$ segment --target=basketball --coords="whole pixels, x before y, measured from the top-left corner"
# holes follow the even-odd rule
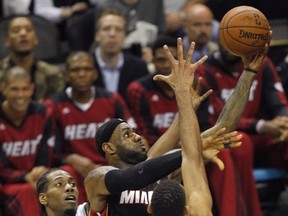
[[[269,33],[270,29],[268,20],[262,12],[255,8],[250,6],[238,6],[228,11],[223,17],[220,23],[219,30],[219,39],[222,46],[232,54],[238,56],[249,56],[254,54],[260,49],[264,47],[266,43],[269,43],[270,38]]]

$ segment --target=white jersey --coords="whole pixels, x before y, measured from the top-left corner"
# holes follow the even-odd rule
[[[79,205],[78,206],[76,214],[76,216],[88,216],[86,212],[86,209],[85,208],[87,204],[85,201],[84,203],[83,203]]]
[[[85,202],[79,205],[78,206],[77,211],[75,216],[89,216],[89,214],[87,214],[86,209],[88,206],[88,204],[89,203]],[[97,211],[97,216],[101,216],[102,215],[98,212]]]

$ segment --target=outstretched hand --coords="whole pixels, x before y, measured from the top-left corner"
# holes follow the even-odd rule
[[[242,136],[241,134],[237,134],[237,130],[230,133],[225,133],[226,128],[221,128],[221,129],[211,135],[207,137],[202,140],[202,154],[204,161],[210,161],[214,163],[218,166],[220,170],[224,170],[224,164],[217,156],[219,152],[225,148],[234,148],[238,147],[243,143],[239,140],[241,140]]]
[[[184,59],[183,48],[183,43],[181,38],[177,38],[177,50],[178,60],[175,59],[171,53],[167,45],[163,47],[166,55],[169,60],[170,65],[172,69],[172,70],[171,74],[167,76],[163,75],[155,75],[153,79],[156,81],[162,81],[167,83],[174,91],[175,92],[183,90],[188,90],[185,88],[189,87],[189,88],[193,85],[194,77],[195,72],[198,66],[204,62],[207,58],[207,56],[202,57],[200,60],[193,64],[190,63],[190,62],[192,58],[195,46],[195,44],[193,41],[191,44],[187,54],[186,59]]]
[[[269,44],[272,37],[272,32],[270,29],[269,35],[270,33],[270,38],[269,43],[266,43],[264,48],[259,50],[258,53],[255,54],[251,56],[242,57],[242,61],[245,67],[251,69],[255,71],[258,71],[261,65],[263,60],[267,54],[269,49]]]

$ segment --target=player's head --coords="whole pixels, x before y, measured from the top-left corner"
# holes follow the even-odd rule
[[[14,16],[9,20],[7,30],[7,36],[5,42],[5,46],[13,53],[20,56],[25,56],[31,53],[34,49],[38,42],[37,36],[32,22],[29,18],[30,17],[20,15],[18,16]]]
[[[25,112],[28,108],[32,96],[34,91],[34,84],[31,83],[31,78],[29,73],[23,68],[19,66],[17,66],[10,68],[5,74],[3,80],[2,86],[1,86],[4,97],[5,97],[4,106],[6,106],[7,110],[13,112]]]
[[[163,46],[166,45],[168,46],[174,58],[176,59],[178,58],[177,53],[177,39],[172,37],[164,36],[159,36],[156,40],[153,46],[153,60],[156,70],[156,72],[157,74],[168,75],[171,73],[171,67],[169,63],[169,60],[165,53]]]
[[[59,168],[55,168],[48,171],[42,175],[39,179],[37,183],[36,189],[37,191],[38,197],[43,215],[47,216],[52,215],[61,215],[70,216],[75,215],[77,209],[78,195],[78,190],[74,178],[69,174],[71,173]]]
[[[119,160],[128,164],[136,164],[143,161],[147,158],[147,153],[146,146],[143,141],[140,135],[136,134],[133,127],[132,127],[125,121],[121,119],[116,118],[108,121],[101,126],[99,128],[96,133],[96,144],[98,152],[104,157],[105,157],[110,164],[113,163],[112,160]]]
[[[177,181],[173,180],[164,180],[160,182],[160,184],[156,186],[153,192],[151,203],[148,207],[148,212],[154,216],[181,216],[185,215],[186,211],[186,201],[185,194],[183,186],[178,183]]]
[[[74,91],[80,91],[80,92],[89,90],[90,92],[90,89],[93,83],[96,79],[98,75],[95,67],[95,63],[93,58],[91,54],[87,52],[81,51],[71,53],[67,58],[66,61],[66,73],[65,73],[67,80],[70,84],[72,87]]]

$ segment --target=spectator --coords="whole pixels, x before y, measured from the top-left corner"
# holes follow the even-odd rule
[[[195,42],[196,44],[193,57],[192,62],[196,61],[204,55],[207,55],[216,50],[218,50],[218,44],[212,42],[212,38],[213,22],[213,14],[211,10],[207,6],[203,4],[193,4],[195,3],[189,4],[189,3],[183,8],[184,14],[183,28],[185,33],[184,39],[183,37],[184,45],[185,49],[188,49],[191,42]],[[218,31],[219,27],[214,28]]]
[[[17,215],[31,215],[36,216],[40,215],[37,198],[35,191],[36,183],[41,174],[47,170],[49,165],[50,154],[52,150],[53,142],[52,124],[50,116],[44,105],[31,101],[31,97],[33,93],[33,85],[29,74],[24,69],[17,66],[9,69],[4,78],[3,92],[5,99],[0,108],[0,123],[1,127],[0,134],[1,153],[0,164],[0,177],[1,189],[9,197],[4,208],[15,208],[14,198],[18,200],[19,204],[17,208]]]
[[[69,54],[66,63],[67,70],[65,74],[68,82],[70,86],[54,97],[52,101],[46,101],[47,105],[52,103],[54,115],[56,122],[56,136],[55,157],[54,166],[66,165],[71,166],[68,171],[74,176],[78,183],[79,199],[80,204],[86,200],[86,196],[83,184],[83,180],[89,172],[96,167],[108,164],[95,149],[94,137],[97,130],[100,125],[112,118],[122,118],[136,126],[124,101],[118,93],[111,93],[98,87],[94,87],[93,84],[98,75],[97,71],[95,68],[94,60],[91,54],[82,51]]]
[[[166,33],[165,17],[164,15],[163,0],[107,0],[97,0],[96,7],[96,14],[100,15],[104,9],[111,8],[111,7],[116,8],[123,13],[125,19],[127,23],[126,28],[127,36],[123,44],[123,48],[131,48],[131,45],[135,44],[139,44],[143,47],[147,47],[148,45],[153,43],[158,35]]]
[[[288,56],[287,54],[283,61],[278,64],[276,68],[280,78],[282,85],[283,86],[286,97],[288,98],[288,72],[287,74],[288,66]]]
[[[61,37],[63,41],[68,40],[69,44],[69,48],[73,51],[79,50],[83,50],[88,51],[91,44],[93,40],[93,27],[95,19],[94,11],[93,6],[88,0],[63,0],[59,1],[49,0],[35,0],[35,9],[34,13],[48,20],[58,26]]]
[[[272,145],[272,138],[282,142],[287,139],[287,126],[284,125],[287,120],[287,100],[283,92],[283,88],[272,62],[266,57],[258,70],[244,66],[240,57],[233,56],[221,47],[220,51],[213,53],[205,63],[199,68],[207,85],[207,88],[212,88],[214,92],[210,98],[210,118],[212,126],[227,100],[234,90],[234,87],[240,77],[244,73],[256,74],[251,82],[251,88],[247,104],[236,130],[242,131],[247,140],[243,142],[247,148],[242,153],[247,159],[240,159],[238,155],[233,154],[230,162],[233,166],[236,172],[242,169],[246,170],[248,166],[284,166],[286,158],[286,147],[280,143]],[[248,208],[246,210],[248,215],[259,215],[261,213],[251,212],[257,210],[254,203],[258,197],[251,194],[252,190],[244,189],[244,198],[243,200]],[[210,174],[215,175],[218,180],[213,182],[214,186],[215,194],[223,194],[222,189],[218,189],[220,184],[230,184],[230,181],[223,181],[223,174],[211,167]],[[246,176],[241,175],[239,182],[245,182],[250,180]],[[217,199],[222,201],[218,204],[224,206],[227,199],[222,195],[223,199]],[[254,156],[254,164],[249,162]],[[226,192],[228,197],[230,192]]]
[[[102,87],[112,92],[118,92],[126,100],[126,94],[127,88],[130,82],[139,78],[149,73],[147,67],[146,63],[140,59],[131,55],[122,52],[122,48],[125,37],[125,29],[126,23],[125,19],[119,11],[114,9],[108,9],[100,16],[96,24],[96,29],[95,38],[99,46],[93,50],[93,54],[96,60],[96,67],[99,72],[99,76],[94,84],[97,86]]]
[[[127,97],[128,105],[137,124],[137,132],[147,139],[150,146],[152,146],[156,141],[170,126],[175,118],[178,114],[178,109],[174,92],[172,88],[163,82],[155,82],[153,79],[154,74],[150,74],[132,82],[129,86],[127,92]],[[163,47],[164,45],[168,45],[171,53],[175,59],[177,56],[177,39],[166,36],[159,36],[153,47],[153,54],[154,56],[153,61],[156,70],[155,74],[167,75],[171,73],[171,69],[168,58],[166,56]]]
[[[3,78],[4,76],[10,68],[16,65],[22,67],[29,72],[31,76],[31,80],[35,85],[35,89],[33,94],[32,99],[42,102],[46,98],[50,97],[63,89],[65,85],[64,79],[60,70],[60,68],[37,59],[35,55],[34,50],[37,45],[37,36],[34,29],[33,25],[31,21],[28,17],[22,16],[18,16],[11,18],[8,24],[7,34],[7,38],[5,42],[5,46],[9,49],[9,55],[0,61],[0,84],[3,83]]]
[[[9,216],[13,216],[15,215],[20,216],[24,216],[24,212],[18,210],[20,205],[18,200],[13,197],[12,197],[8,195],[4,192],[3,193],[2,188],[0,185],[0,214],[2,215]]]

